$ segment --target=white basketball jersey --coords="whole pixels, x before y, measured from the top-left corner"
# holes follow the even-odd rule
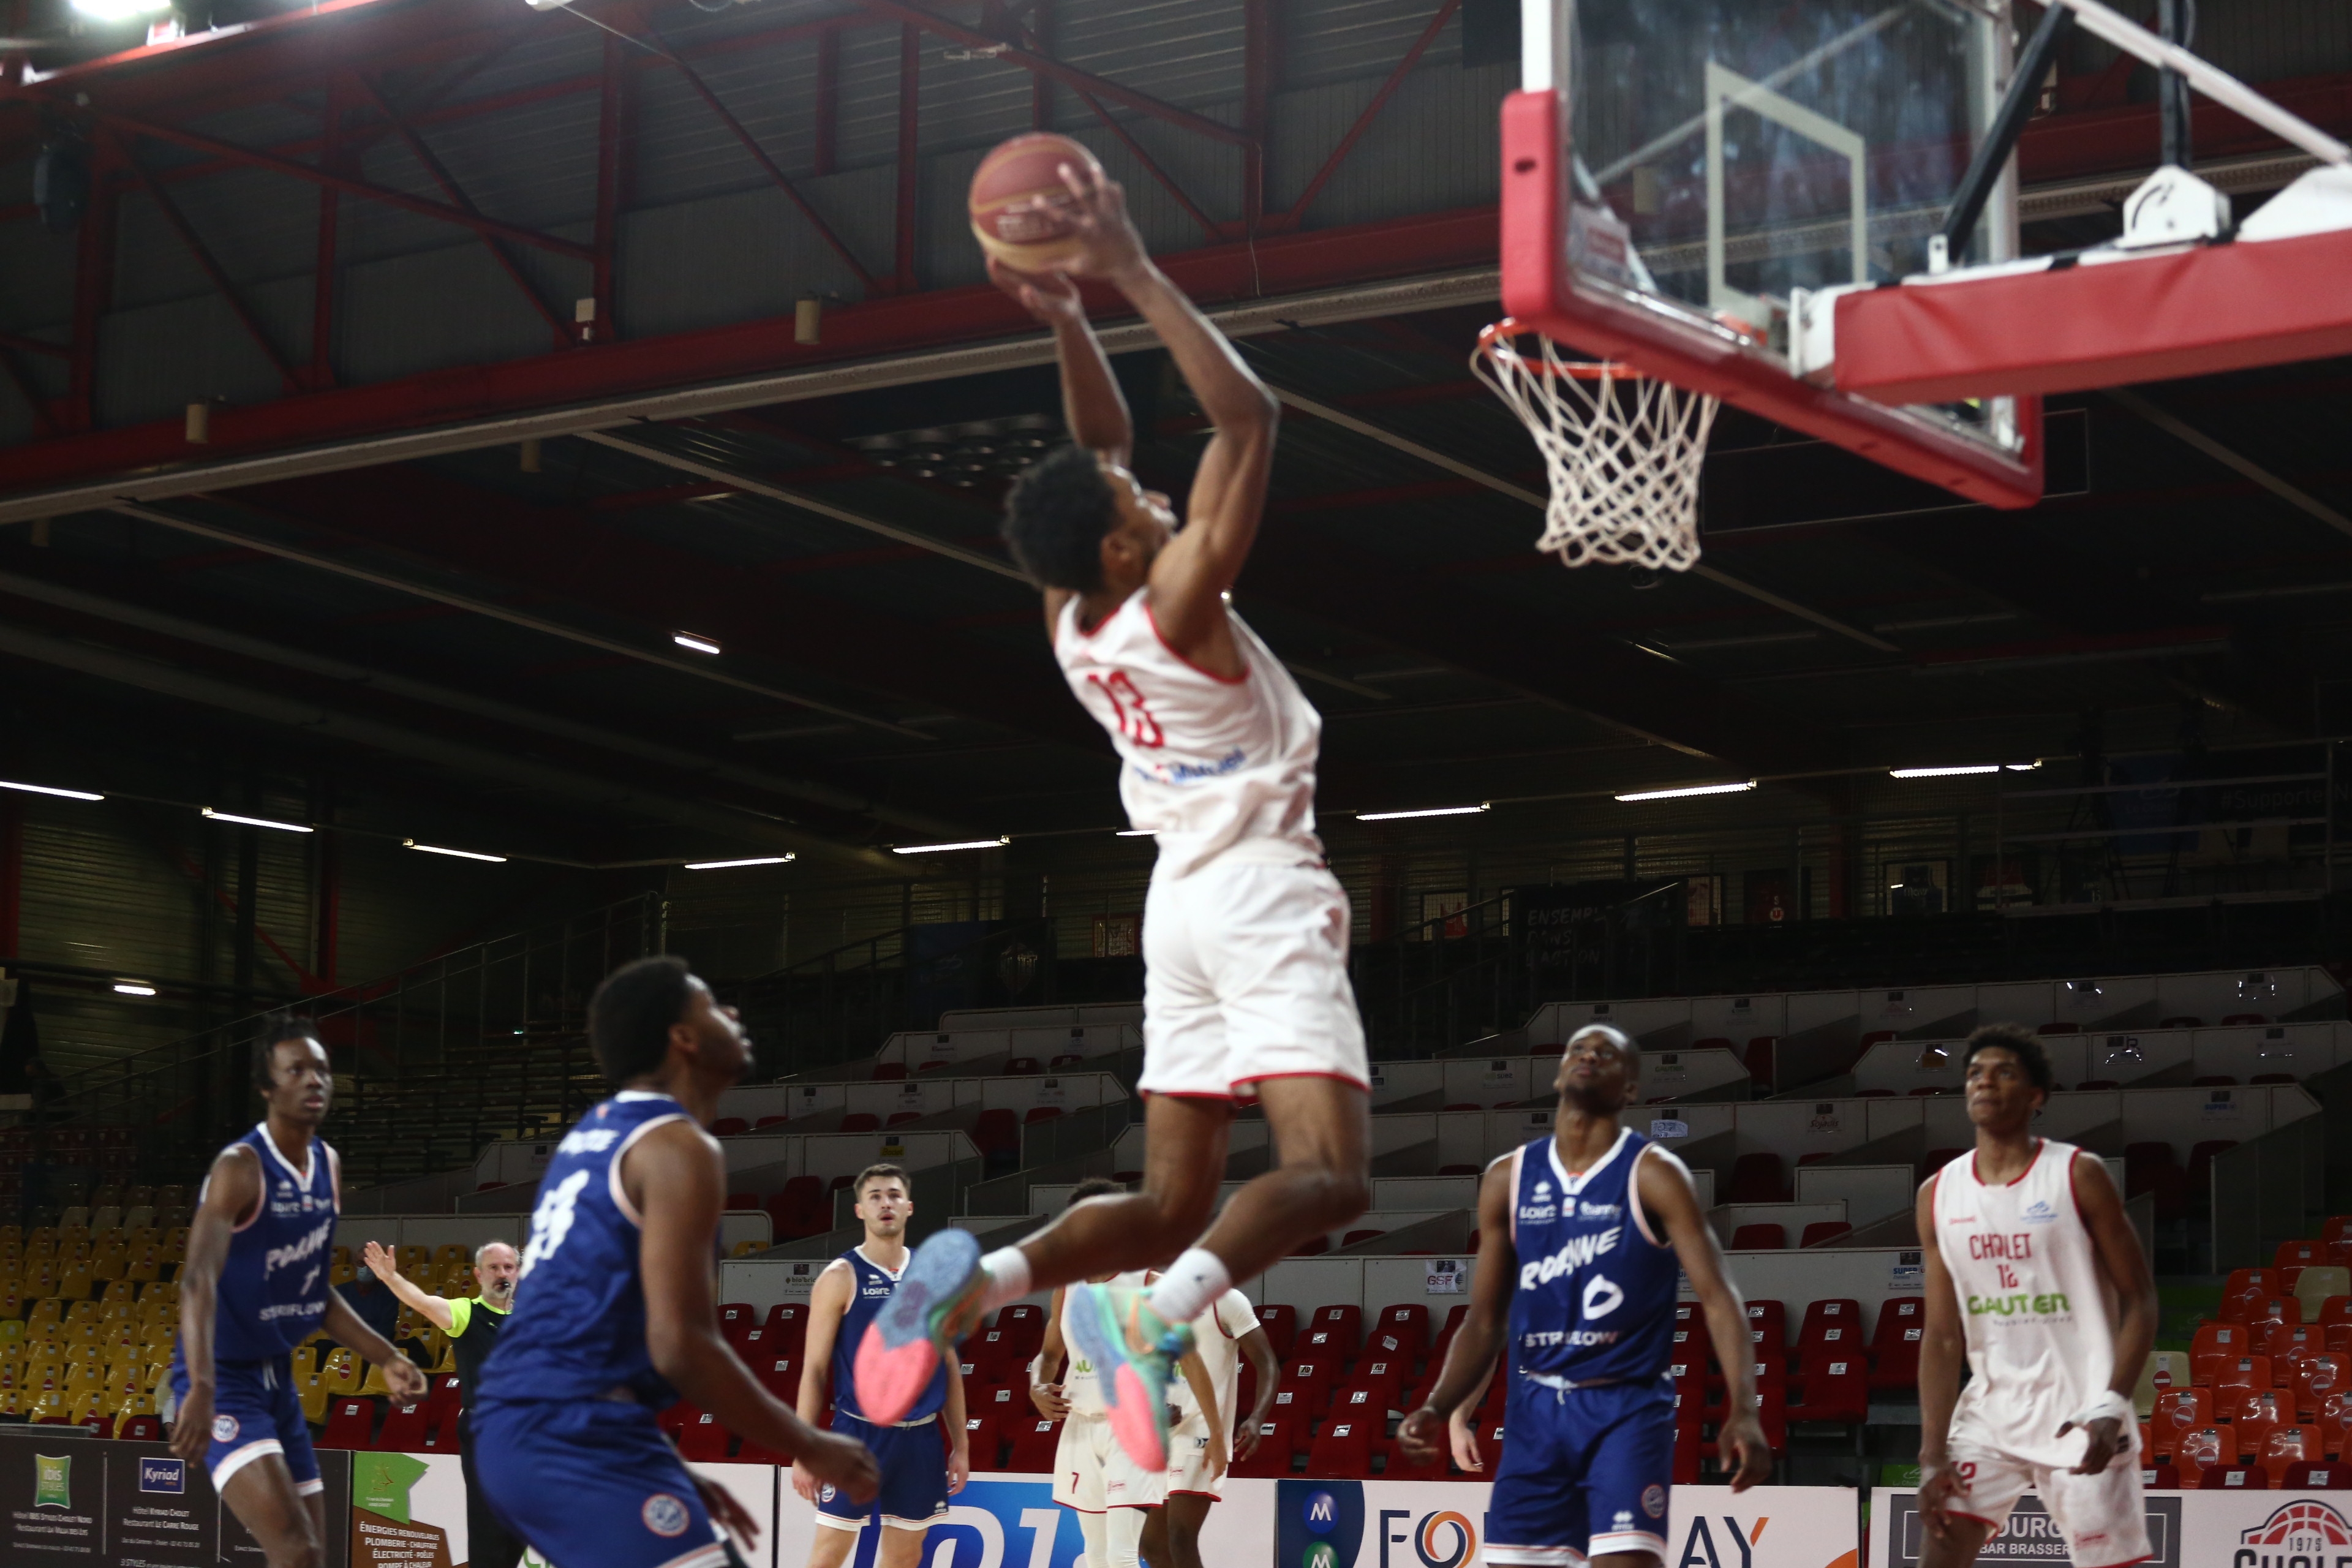
[[[1066,601],[1054,638],[1055,653],[1076,698],[1110,733],[1122,762],[1119,788],[1132,827],[1155,834],[1164,873],[1181,877],[1220,857],[1279,862],[1322,857],[1312,809],[1321,721],[1288,673],[1236,614],[1226,611],[1246,672],[1230,680],[1189,663],[1162,639],[1153,620],[1147,588],[1139,589],[1090,632],[1080,629],[1076,595]]]
[[[1234,1405],[1240,1340],[1258,1326],[1258,1321],[1246,1296],[1237,1289],[1228,1289],[1192,1321],[1194,1342],[1217,1404],[1225,1434],[1229,1441],[1238,1415]],[[1169,1383],[1169,1399],[1181,1419],[1198,1414],[1198,1403],[1190,1384],[1180,1373]]]
[[[1062,1381],[1063,1393],[1076,1414],[1100,1417],[1108,1409],[1100,1391],[1097,1371],[1078,1348],[1078,1342],[1071,1328],[1070,1317],[1074,1287],[1065,1288],[1061,1324],[1064,1347],[1068,1359]],[[1119,1273],[1106,1283],[1115,1287],[1139,1287],[1146,1283],[1147,1271],[1138,1270]]]
[[[1940,1171],[1934,1203],[1936,1241],[1955,1287],[1972,1379],[1959,1394],[1952,1431],[2031,1464],[2068,1467],[2080,1461],[2084,1438],[2077,1433],[2060,1439],[2056,1430],[2112,1382],[2115,1327],[2105,1278],[2076,1203],[2072,1182],[2077,1147],[2043,1139],[2029,1168],[2010,1183],[1989,1186],[1978,1179],[1973,1151]]]

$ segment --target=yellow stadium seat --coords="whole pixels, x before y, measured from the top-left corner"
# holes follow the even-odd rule
[[[110,1409],[119,1428],[125,1421],[133,1416],[155,1415],[158,1409],[152,1395],[142,1393],[123,1399]]]
[[[134,1285],[126,1279],[116,1279],[109,1282],[102,1296],[102,1300],[110,1310],[119,1307],[128,1310],[135,1308],[136,1295]]]
[[[313,1425],[322,1424],[326,1420],[327,1408],[333,1396],[327,1389],[322,1377],[313,1374],[297,1384],[298,1395],[307,1421]]]
[[[159,1279],[163,1267],[159,1255],[160,1249],[152,1246],[142,1247],[125,1265],[124,1279],[125,1282],[146,1283]]]
[[[330,1352],[322,1367],[323,1380],[331,1396],[356,1393],[360,1388],[362,1364],[354,1352],[346,1347],[339,1347]]]
[[[152,1231],[156,1228],[154,1223],[155,1210],[152,1205],[137,1204],[126,1207],[123,1215],[123,1226],[126,1232],[134,1235],[142,1231]]]
[[[429,1263],[431,1258],[431,1249],[421,1244],[407,1244],[397,1247],[397,1268],[402,1274],[406,1275],[413,1269]]]
[[[185,1225],[166,1227],[163,1244],[166,1261],[183,1261],[189,1231]]]
[[[307,1341],[293,1349],[289,1353],[289,1367],[292,1378],[297,1386],[318,1372],[318,1348],[314,1342]]]
[[[106,1223],[97,1223],[101,1216],[93,1215],[92,1241],[100,1247],[123,1245],[126,1237],[126,1227],[122,1225],[118,1213],[117,1217]]]
[[[94,1322],[100,1320],[103,1310],[103,1302],[88,1299],[77,1300],[68,1298],[68,1303],[64,1313],[65,1321],[69,1323]]]
[[[0,1389],[0,1415],[15,1416],[24,1414],[21,1407],[22,1391],[13,1388]]]
[[[103,1414],[106,1402],[105,1391],[100,1387],[93,1386],[68,1395],[67,1406],[72,1421],[78,1424],[86,1422]]]
[[[128,1254],[119,1249],[104,1252],[91,1260],[90,1272],[94,1280],[104,1286],[126,1280],[129,1265]]]
[[[13,1346],[21,1349],[26,1336],[26,1327],[21,1319],[0,1320],[0,1346]]]
[[[96,1286],[89,1262],[83,1259],[75,1261],[60,1270],[57,1285],[57,1295],[69,1301],[88,1300]]]
[[[73,1205],[62,1210],[56,1231],[61,1242],[67,1238],[68,1233],[79,1233],[83,1238],[87,1237],[89,1227],[89,1211],[87,1205]]]
[[[28,1390],[25,1404],[26,1413],[36,1420],[67,1415],[66,1398],[61,1390],[52,1388],[36,1391]]]
[[[365,1375],[358,1393],[362,1396],[378,1397],[389,1397],[391,1391],[381,1366],[374,1363],[366,1363]]]
[[[37,1226],[29,1232],[26,1238],[29,1246],[37,1248],[45,1243],[54,1247],[58,1237],[58,1228],[54,1226]]]
[[[176,1304],[178,1297],[177,1285],[168,1281],[158,1280],[142,1284],[139,1293],[139,1300],[143,1306],[151,1302],[160,1301]]]
[[[0,1245],[14,1244],[21,1245],[25,1237],[24,1227],[18,1224],[8,1224],[0,1226]]]
[[[470,1250],[461,1244],[452,1243],[443,1245],[434,1254],[435,1263],[446,1272],[453,1267],[462,1269],[470,1268],[472,1260]]]
[[[36,1330],[47,1325],[57,1325],[62,1321],[64,1303],[54,1298],[46,1298],[36,1301],[26,1316],[28,1330]]]
[[[331,1265],[330,1268],[330,1284],[339,1288],[353,1281],[356,1276],[353,1267],[347,1263]]]
[[[453,1342],[442,1336],[436,1335],[441,1342],[433,1365],[428,1370],[432,1374],[453,1373],[457,1369]]]
[[[12,1287],[0,1290],[0,1319],[21,1321],[29,1309],[30,1300],[21,1289]]]

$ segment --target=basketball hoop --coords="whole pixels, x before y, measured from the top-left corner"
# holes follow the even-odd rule
[[[1552,339],[1535,332],[1540,353],[1530,358],[1516,342],[1530,331],[1508,318],[1482,330],[1470,365],[1528,426],[1546,461],[1550,489],[1546,527],[1537,548],[1557,554],[1570,568],[1595,563],[1685,572],[1700,558],[1696,521],[1699,475],[1718,400],[1644,375],[1626,364],[1562,359]]]

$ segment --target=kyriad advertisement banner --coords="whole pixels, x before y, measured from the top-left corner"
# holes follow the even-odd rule
[[[2352,1568],[2352,1493],[2197,1491],[2147,1493],[2145,1501],[2152,1568]],[[2028,1493],[1978,1559],[1985,1568],[2012,1568],[2024,1563],[2063,1563],[2069,1560],[2065,1543],[2038,1498]],[[1874,1568],[1916,1568],[1923,1530],[1915,1492],[1880,1489],[1874,1495]]]
[[[42,1564],[103,1564],[110,1568],[263,1568],[265,1556],[258,1543],[221,1504],[203,1468],[174,1457],[163,1445],[97,1439],[77,1427],[18,1426],[0,1429],[0,1563],[8,1568],[37,1568]],[[348,1559],[348,1535],[337,1518],[350,1493],[351,1455],[324,1451],[319,1456],[329,1504],[330,1536],[325,1562],[342,1565]]]

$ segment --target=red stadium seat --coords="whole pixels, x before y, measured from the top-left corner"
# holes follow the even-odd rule
[[[1064,1115],[1064,1108],[1053,1105],[1032,1106],[1025,1113],[1023,1119],[1024,1125],[1034,1124],[1057,1119]]]
[[[2217,1391],[2213,1404],[2216,1415],[2230,1422],[2241,1457],[2252,1461],[2261,1457],[2266,1438],[2283,1426],[2294,1426],[2292,1399],[2273,1389]]]
[[[1752,1152],[1737,1157],[1727,1196],[1718,1201],[1735,1205],[1785,1202],[1790,1200],[1780,1157],[1769,1152]]]
[[[1328,1235],[1317,1235],[1296,1245],[1286,1256],[1296,1258],[1321,1256],[1331,1251]]]
[[[1352,1420],[1337,1413],[1310,1446],[1305,1474],[1312,1479],[1368,1479],[1370,1475],[1370,1458],[1373,1442],[1385,1425],[1382,1414]]]
[[[731,1445],[731,1436],[715,1415],[708,1412],[698,1412],[677,1441],[679,1456],[691,1462],[715,1463],[727,1461]]]
[[[1362,1308],[1352,1303],[1318,1307],[1303,1327],[1309,1338],[1308,1342],[1319,1348],[1326,1344],[1333,1346],[1344,1356],[1353,1357],[1360,1347],[1361,1339]],[[1328,1340],[1314,1336],[1329,1335]]]
[[[431,1378],[426,1405],[434,1411],[436,1420],[446,1412],[462,1409],[464,1405],[464,1389],[461,1378],[454,1373],[441,1373]]]
[[[2290,1240],[2279,1244],[2274,1252],[2273,1267],[2283,1271],[2289,1268],[2325,1266],[2327,1262],[2324,1242],[2310,1240]],[[2290,1293],[2293,1288],[2291,1283],[2282,1279],[2282,1293]]]
[[[758,1309],[747,1303],[724,1303],[719,1307],[719,1317],[722,1333],[731,1341],[739,1338],[743,1331],[758,1325],[761,1315]]]
[[[1761,1036],[1749,1039],[1741,1060],[1748,1071],[1752,1082],[1769,1086],[1774,1081],[1775,1058],[1778,1036]]]
[[[702,1413],[695,1406],[682,1398],[656,1415],[656,1426],[675,1442],[681,1438],[687,1428]]]
[[[2243,1324],[2206,1321],[2199,1325],[2193,1334],[2190,1351],[2191,1384],[2210,1385],[2214,1373],[2224,1361],[2232,1361],[2248,1353],[2255,1342],[2255,1335]]]
[[[975,1471],[998,1470],[1003,1441],[999,1415],[991,1410],[979,1414],[967,1415],[965,1424],[970,1468]]]
[[[770,1331],[770,1342],[778,1350],[797,1355],[804,1343],[807,1310],[805,1302],[777,1303],[769,1310],[761,1325]]]
[[[462,1410],[453,1406],[441,1411],[435,1418],[432,1445],[435,1451],[446,1454],[459,1453],[462,1449]]]
[[[2273,1429],[2258,1449],[2248,1450],[2242,1447],[2242,1455],[2266,1470],[2273,1488],[2283,1486],[2287,1471],[2299,1465],[2325,1461],[2321,1434],[2316,1426],[2304,1425],[2283,1425]]]
[[[1261,1425],[1259,1445],[1250,1457],[1234,1464],[1229,1473],[1239,1478],[1274,1479],[1288,1476],[1298,1447],[1297,1434],[1307,1430],[1307,1423],[1286,1415],[1271,1416]]]
[[[1801,1377],[1801,1397],[1787,1405],[1786,1415],[1789,1421],[1862,1423],[1868,1415],[1868,1371],[1858,1348],[1845,1354],[1822,1351],[1810,1352],[1804,1358]]]
[[[2183,1432],[2213,1424],[2215,1415],[2212,1390],[2201,1387],[2167,1390],[2158,1395],[2151,1422],[2151,1451],[2161,1459],[2172,1457],[2179,1436]]]
[[[1285,1303],[1272,1303],[1260,1308],[1257,1314],[1260,1323],[1277,1358],[1287,1359],[1298,1331],[1298,1314],[1295,1306]]]
[[[2287,1468],[2281,1481],[2279,1489],[2296,1491],[2343,1489],[2352,1489],[2352,1465],[2339,1462],[2299,1462]]]
[[[725,1137],[738,1135],[751,1131],[749,1121],[740,1117],[727,1117],[715,1120],[709,1128],[713,1136]]]
[[[1071,1052],[1055,1055],[1048,1063],[1049,1070],[1057,1073],[1069,1069],[1075,1069],[1082,1067],[1086,1059],[1082,1054]]]
[[[2346,1373],[2347,1357],[2333,1351],[2304,1355],[2295,1362],[2290,1378],[2296,1409],[2302,1420],[2315,1419],[2327,1396],[2348,1388]]]
[[[781,1113],[772,1113],[757,1118],[752,1128],[755,1131],[763,1131],[771,1127],[788,1122],[791,1119],[788,1115]]]
[[[1398,1303],[1383,1309],[1377,1317],[1370,1331],[1376,1344],[1381,1335],[1393,1336],[1399,1343],[1384,1347],[1409,1362],[1419,1358],[1427,1343],[1429,1328],[1428,1310],[1424,1305],[1414,1303]]]
[[[2223,1359],[2212,1363],[2212,1373],[2210,1384],[2219,1392],[2232,1389],[2264,1390],[2274,1386],[2269,1357],[2255,1355],[2239,1357],[2234,1360]]]
[[[406,1453],[425,1452],[430,1448],[434,1412],[425,1404],[407,1410],[391,1408],[386,1413],[373,1446],[379,1451]]]
[[[907,1110],[891,1112],[884,1122],[886,1128],[901,1126],[906,1123],[922,1120],[925,1113],[919,1110]]]
[[[730,1211],[757,1210],[760,1206],[760,1199],[755,1193],[730,1193],[725,1201],[725,1208]]]
[[[2269,1474],[2259,1465],[2233,1464],[2210,1467],[2200,1472],[2194,1489],[2206,1490],[2270,1490]]]
[[[343,1397],[331,1402],[325,1429],[314,1446],[323,1448],[364,1450],[373,1447],[376,1411],[376,1402],[370,1398]]]
[[[1390,1438],[1379,1446],[1386,1460],[1382,1479],[1388,1480],[1444,1480],[1448,1479],[1449,1458],[1442,1450],[1427,1460],[1417,1462],[1407,1457],[1399,1442]]]
[[[868,1132],[879,1130],[881,1123],[878,1114],[871,1112],[852,1112],[844,1116],[838,1131],[843,1133]]]
[[[1917,1297],[1895,1297],[1883,1304],[1872,1340],[1870,1385],[1873,1390],[1888,1390],[1916,1387],[1919,1343],[1924,1331],[1924,1299]]]
[[[1853,1227],[1850,1223],[1842,1221],[1824,1221],[1807,1224],[1803,1229],[1799,1245],[1801,1249],[1829,1245],[1852,1233]]]
[[[802,1378],[797,1358],[777,1354],[751,1364],[759,1383],[773,1396],[789,1405],[796,1405]]]
[[[1739,1226],[1735,1229],[1729,1246],[1729,1250],[1782,1250],[1788,1248],[1785,1228],[1778,1224],[1754,1223]]]
[[[907,1065],[902,1061],[877,1063],[872,1073],[872,1081],[884,1081],[905,1079],[908,1076]]]
[[[998,1314],[993,1326],[1004,1333],[1010,1354],[1020,1361],[1031,1360],[1042,1351],[1045,1327],[1045,1307],[1033,1303],[1022,1303],[1003,1309]]]
[[[2207,1468],[2236,1465],[2238,1459],[2235,1435],[2231,1426],[2217,1425],[2187,1429],[2176,1437],[2174,1459],[2185,1487],[2193,1489],[2200,1485],[2201,1476]]]
[[[2171,1463],[2160,1463],[2142,1467],[2143,1487],[2147,1489],[2179,1489],[2181,1483],[2179,1470]]]
[[[1012,1110],[1001,1107],[982,1110],[976,1122],[971,1137],[982,1156],[1018,1152],[1020,1139],[1018,1120]]]
[[[122,1440],[143,1442],[159,1442],[163,1440],[163,1425],[160,1417],[153,1415],[137,1415],[130,1417],[124,1422],[118,1435]]]
[[[1824,1299],[1816,1300],[1807,1306],[1794,1347],[1799,1352],[1822,1348],[1856,1349],[1861,1347],[1862,1313],[1858,1300],[1852,1299]]]
[[[1061,1423],[1040,1416],[1033,1416],[1021,1422],[1015,1426],[1003,1468],[1007,1472],[1045,1474],[1052,1471],[1056,1454]]]

